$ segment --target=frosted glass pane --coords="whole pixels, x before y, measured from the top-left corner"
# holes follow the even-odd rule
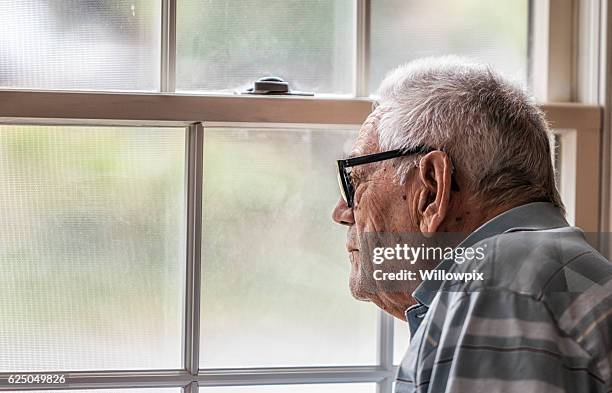
[[[408,323],[404,321],[394,318],[394,345],[393,354],[394,364],[400,364],[402,360],[408,349],[408,346],[410,342],[410,332]]]
[[[371,0],[371,44],[370,91],[375,92],[386,73],[400,64],[422,57],[453,54],[467,56],[492,64],[500,71],[512,78],[523,82],[527,81],[528,49],[528,0],[431,0],[427,1],[409,0]]]
[[[243,367],[318,365],[373,364],[376,359],[376,306],[353,300],[348,289],[349,263],[345,249],[346,230],[331,221],[330,213],[339,196],[334,160],[350,147],[355,136],[355,131],[256,129],[207,129],[205,133],[202,274],[202,326],[200,363],[202,367]]]
[[[290,82],[293,89],[324,93],[352,93],[354,32],[353,0],[243,0],[237,1],[215,0],[182,0],[177,3],[177,90],[196,91],[243,90],[259,77],[272,75],[281,77]]]
[[[270,385],[252,386],[208,387],[199,389],[200,393],[278,393],[283,393],[287,392],[296,393],[376,393],[376,384],[360,383],[353,384],[320,384],[298,385]]]
[[[0,5],[0,87],[50,89],[106,90],[159,90],[161,0],[1,0]]]
[[[42,126],[0,126],[0,275],[0,371],[178,368],[181,364],[181,327],[184,266],[184,128],[129,128]]]

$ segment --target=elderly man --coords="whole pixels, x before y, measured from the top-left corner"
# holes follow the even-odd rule
[[[342,195],[333,212],[333,220],[348,227],[347,248],[351,264],[350,289],[356,299],[371,301],[390,314],[407,322],[412,338],[396,380],[396,392],[511,392],[522,393],[571,392],[610,392],[611,385],[612,340],[612,265],[587,244],[581,230],[568,226],[554,179],[550,145],[550,133],[542,113],[521,89],[514,86],[487,67],[456,58],[417,60],[390,73],[380,87],[378,105],[361,128],[349,159],[337,161]],[[414,261],[406,268],[420,274],[407,274],[399,290],[372,279],[372,259],[364,243],[364,235],[417,233],[426,238],[442,233],[464,234],[458,247],[484,249],[480,261],[473,257],[461,265],[451,256],[436,264]],[[426,271],[479,273],[475,281],[460,280],[459,285],[449,284],[449,277],[427,279]]]

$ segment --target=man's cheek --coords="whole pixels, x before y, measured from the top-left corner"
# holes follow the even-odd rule
[[[355,219],[357,227],[359,233],[383,232],[387,227],[386,222],[389,218],[385,213],[385,209],[384,200],[374,192],[366,191],[363,196],[361,204],[359,209],[355,211]]]
[[[369,232],[373,229],[371,210],[362,205],[360,207],[355,209],[354,213],[355,221],[355,226],[356,224],[358,234],[361,235],[365,232]]]
[[[355,225],[357,228],[357,234],[362,234],[368,220],[367,196],[364,200],[364,187],[358,187],[355,193],[353,211],[354,216],[355,220]]]
[[[366,181],[366,183],[359,184],[355,190],[354,197],[354,209],[356,210],[360,210],[364,194],[367,194],[368,189],[368,185]]]

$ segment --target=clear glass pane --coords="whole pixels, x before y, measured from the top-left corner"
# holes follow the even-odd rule
[[[354,16],[352,0],[243,0],[237,1],[215,0],[180,0],[177,5],[177,90],[196,91],[244,90],[260,77],[273,75],[282,77],[290,83],[292,89],[320,93],[351,93],[353,84],[353,30]]]
[[[241,386],[221,387],[210,387],[200,388],[200,393],[277,393],[275,392],[283,393],[287,392],[296,393],[376,393],[376,384],[372,383],[355,383],[353,384],[324,384],[280,385]]]
[[[394,339],[393,354],[394,364],[400,364],[403,358],[407,351],[410,340],[410,332],[408,323],[404,321],[394,318]]]
[[[115,90],[159,90],[161,0],[2,0],[0,4],[0,87],[46,89]]]
[[[431,0],[427,1],[405,0],[371,0],[371,43],[370,92],[375,92],[386,73],[400,64],[422,57],[453,54],[467,56],[492,64],[500,71],[512,78],[523,82],[527,81],[528,47],[528,0],[500,0],[496,1],[482,0]]]
[[[0,371],[178,368],[181,364],[181,327],[184,266],[184,128],[130,128],[39,126],[0,126],[0,276]]]
[[[279,129],[218,129],[205,130],[202,274],[202,302],[201,367],[243,367],[357,364],[373,364],[376,359],[376,309],[373,305],[359,302],[351,297],[348,286],[349,264],[345,249],[346,230],[330,221],[331,211],[339,196],[334,160],[350,147],[355,136],[355,131]]]

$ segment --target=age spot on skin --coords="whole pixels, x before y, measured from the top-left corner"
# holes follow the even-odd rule
[[[402,199],[405,200],[407,200],[407,196],[406,195],[402,195]]]

